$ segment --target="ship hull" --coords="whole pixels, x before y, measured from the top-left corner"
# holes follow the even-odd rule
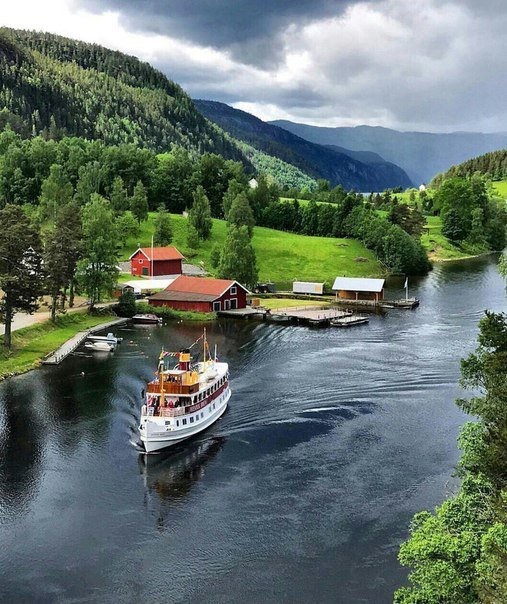
[[[153,421],[148,424],[144,431],[139,437],[146,453],[154,453],[168,448],[191,438],[199,434],[213,425],[223,414],[227,408],[231,393],[230,387],[228,388],[219,399],[219,403],[211,415],[203,421],[192,427],[163,433],[163,426],[159,423]]]

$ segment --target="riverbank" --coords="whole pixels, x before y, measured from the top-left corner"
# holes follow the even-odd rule
[[[50,320],[17,330],[12,335],[12,350],[0,352],[0,380],[26,372],[39,366],[43,358],[63,344],[77,333],[108,322],[115,316],[111,314],[91,316],[83,311],[71,314],[61,315],[54,325]],[[0,337],[0,345],[3,346],[3,337]]]

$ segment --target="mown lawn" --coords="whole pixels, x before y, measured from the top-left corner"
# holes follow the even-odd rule
[[[505,199],[507,199],[507,180],[504,180],[500,181],[491,182],[493,187],[499,195]]]
[[[286,285],[295,280],[315,281],[332,283],[336,276],[354,276],[358,277],[379,276],[385,273],[373,254],[358,241],[350,239],[325,238],[293,234],[262,227],[255,227],[254,231],[253,244],[256,252],[260,281],[272,281],[280,285]],[[210,254],[214,244],[223,245],[226,234],[226,223],[221,220],[213,220],[212,240],[204,241],[196,252],[189,250],[186,241],[186,220],[183,216],[172,214],[173,243],[185,256],[188,263],[201,264],[213,275],[213,269],[210,263]],[[129,239],[121,254],[121,259],[126,260],[137,248],[138,241],[142,246],[149,247],[154,227],[155,213],[150,213],[149,219],[141,225],[141,232],[137,237]]]
[[[12,350],[8,352],[0,351],[0,379],[12,373],[21,373],[39,365],[42,358],[59,347],[78,332],[112,320],[112,315],[100,316],[91,316],[84,312],[80,312],[61,316],[55,325],[49,321],[21,329],[12,333]],[[0,336],[0,346],[3,346],[3,336]]]

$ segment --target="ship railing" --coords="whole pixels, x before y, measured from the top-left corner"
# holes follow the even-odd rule
[[[167,407],[158,407],[158,408],[151,406],[143,406],[142,413],[143,416],[162,417],[177,417],[185,415],[185,407],[177,407],[173,408]]]

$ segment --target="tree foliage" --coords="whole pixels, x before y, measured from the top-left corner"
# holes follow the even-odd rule
[[[109,201],[97,194],[93,194],[90,201],[83,209],[82,225],[83,233],[83,258],[78,264],[78,277],[80,285],[89,297],[90,310],[92,310],[95,304],[100,301],[103,294],[112,290],[118,274],[117,261],[117,232],[114,217]]]
[[[218,276],[221,278],[236,280],[247,287],[252,288],[256,285],[258,278],[258,272],[255,254],[247,226],[238,226],[231,224],[228,229],[226,239],[222,250],[218,267]]]
[[[200,240],[206,240],[210,238],[212,229],[211,207],[207,196],[203,187],[199,184],[193,196],[193,204],[188,214],[188,220],[197,233]]]
[[[38,233],[33,229],[27,217],[20,207],[8,204],[0,212],[0,289],[3,293],[0,303],[0,316],[5,326],[4,345],[7,349],[11,347],[11,327],[14,314],[19,311],[33,313],[38,307],[37,301],[42,289],[42,257],[38,251],[39,243]]]
[[[158,209],[158,210],[155,222],[154,244],[158,246],[168,246],[172,241],[173,233],[171,223],[171,217],[162,204]]]
[[[458,443],[462,453],[458,468],[462,483],[457,493],[447,500],[432,513],[422,512],[416,515],[411,523],[411,538],[400,547],[399,562],[412,568],[410,576],[411,587],[403,587],[396,592],[395,601],[399,604],[436,603],[463,604],[481,602],[498,604],[506,601],[507,589],[507,342],[507,315],[487,312],[480,323],[479,344],[477,350],[462,362],[462,386],[475,393],[471,398],[457,400],[457,404],[466,412],[476,416],[477,422],[464,424]]]

